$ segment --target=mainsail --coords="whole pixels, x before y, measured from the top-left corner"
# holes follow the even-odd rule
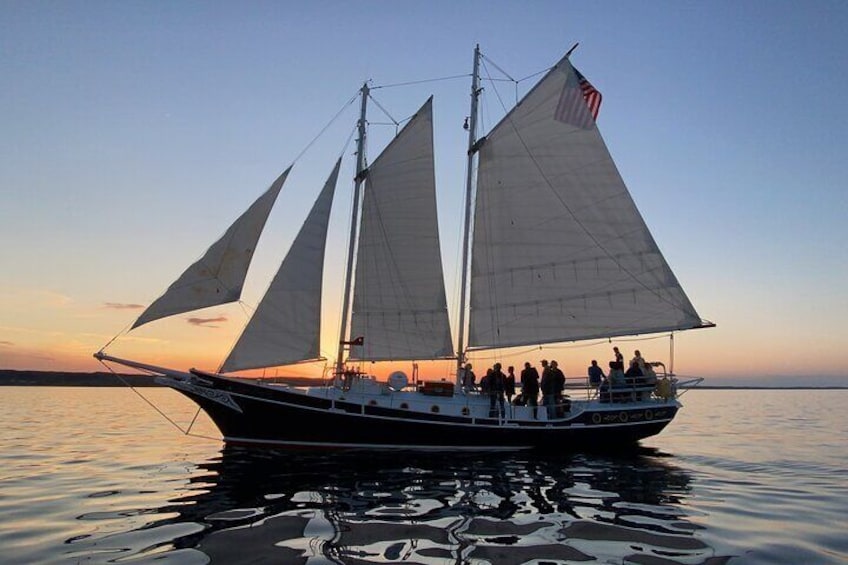
[[[154,320],[177,314],[236,301],[240,298],[246,275],[258,240],[273,205],[290,171],[290,166],[274,182],[229,228],[221,238],[212,245],[200,259],[193,264],[156,300],[144,311],[131,328],[135,328]]]
[[[351,358],[374,360],[421,360],[451,357],[452,351],[438,231],[433,148],[432,98],[430,98],[368,169],[361,220],[351,321],[351,336],[364,336],[364,346],[352,349]]]
[[[339,159],[264,296],[240,337],[222,366],[221,371],[225,372],[282,365],[320,358],[320,326],[322,281],[327,232],[333,197],[341,163]]]
[[[699,327],[702,322],[664,259],[634,203],[583,100],[578,74],[565,56],[485,138],[480,149],[472,249],[469,334],[470,348],[490,348],[549,343]]]

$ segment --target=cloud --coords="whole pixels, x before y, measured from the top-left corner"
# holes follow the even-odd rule
[[[121,303],[107,302],[103,304],[105,307],[110,309],[125,310],[134,310],[146,308],[144,305],[129,303]]]
[[[10,341],[0,341],[0,346],[14,346],[14,343]]]
[[[228,320],[226,316],[220,316],[213,318],[198,318],[194,317],[187,320],[189,324],[202,327],[213,328],[217,328],[220,326],[214,325],[208,325],[211,324],[221,322],[227,322]]]

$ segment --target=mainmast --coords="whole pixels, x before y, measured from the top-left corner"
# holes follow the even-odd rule
[[[475,46],[473,68],[471,92],[471,110],[468,125],[469,137],[467,159],[467,169],[462,257],[461,270],[462,268],[457,351],[457,386],[461,385],[460,378],[464,359],[465,339],[465,317],[467,305],[467,282],[469,267],[468,261],[470,237],[471,211],[474,175],[473,171],[474,155],[477,149],[476,144],[477,109],[480,90],[479,85],[479,71],[480,51],[479,44]]]
[[[365,157],[366,117],[367,101],[369,94],[369,88],[366,81],[361,89],[361,111],[358,123],[357,158],[352,215],[343,299],[343,305],[341,313],[341,326],[339,334],[339,346],[336,364],[336,371],[341,373],[344,369],[344,352],[349,314],[355,246],[358,224],[360,197],[362,184],[366,176]]]

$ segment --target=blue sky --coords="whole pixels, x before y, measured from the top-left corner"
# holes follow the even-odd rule
[[[356,120],[356,103],[346,106],[366,79],[378,85],[470,74],[473,45],[514,78],[527,77],[553,64],[576,42],[581,43],[572,60],[605,96],[598,123],[621,172],[656,239],[700,314],[718,328],[679,335],[675,358],[691,372],[721,379],[818,376],[830,382],[848,383],[845,319],[848,315],[847,189],[848,106],[842,101],[848,86],[848,4],[841,2],[248,2],[6,2],[0,5],[0,279],[0,367],[96,369],[88,357],[138,314],[104,307],[105,303],[146,304],[156,297],[291,162],[342,107],[346,111],[297,163],[270,221],[244,301],[255,304],[340,152]],[[460,125],[468,112],[468,78],[374,91],[395,120],[406,118],[434,94],[439,202],[448,296],[454,299],[466,136]],[[230,321],[217,329],[190,327],[181,319],[164,328],[165,340],[142,333],[156,348],[177,347],[177,337],[202,343],[229,344],[243,323],[237,311],[211,310],[210,319],[223,313]],[[337,284],[343,259],[352,163],[349,157],[334,210],[336,244],[328,250],[327,285]],[[494,125],[506,105],[532,85],[531,81],[484,83],[483,127]],[[395,130],[372,104],[369,156],[373,159]],[[331,292],[328,310],[340,302]]]

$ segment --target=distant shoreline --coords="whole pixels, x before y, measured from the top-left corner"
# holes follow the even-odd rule
[[[93,372],[89,373],[75,372],[40,371],[22,370],[0,370],[0,386],[85,387],[124,387],[128,385],[135,387],[164,387],[154,381],[155,376],[142,374],[119,374],[107,372]],[[292,377],[290,378],[277,378],[265,379],[270,383],[282,383],[297,386],[313,385],[321,381],[316,379]]]
[[[129,385],[135,387],[163,387],[156,383],[153,376],[141,374],[117,374],[105,372],[84,373],[80,372],[30,371],[26,370],[0,370],[0,386],[48,386],[79,387],[121,387]],[[743,385],[700,385],[696,389],[705,390],[848,390],[848,386],[765,386]],[[267,383],[281,383],[296,386],[307,386],[320,384],[321,380],[307,377],[280,377],[264,379]],[[260,379],[245,379],[253,381]]]

